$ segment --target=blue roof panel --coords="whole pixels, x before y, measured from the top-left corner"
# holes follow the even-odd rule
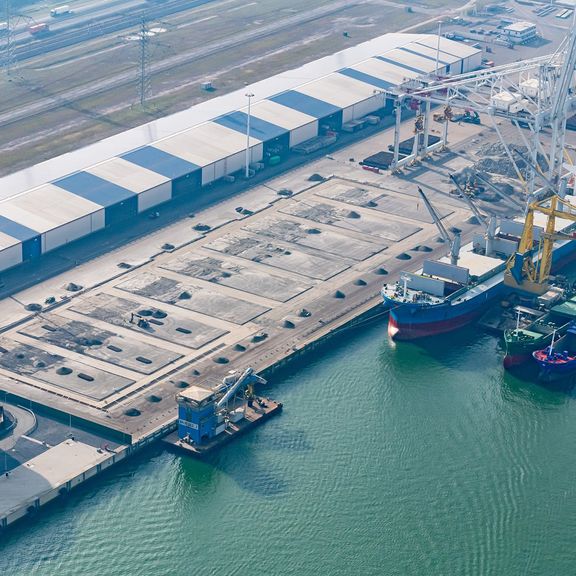
[[[39,232],[33,230],[25,226],[15,222],[3,216],[0,216],[0,231],[22,242],[30,239],[39,236]]]
[[[423,54],[414,50],[412,50],[406,47],[400,47],[399,50],[430,60],[435,62],[437,58],[427,55]],[[441,59],[440,55],[439,54],[438,63],[444,65],[448,65],[452,63]],[[439,53],[442,54],[442,52]]]
[[[51,183],[71,193],[91,201],[103,207],[108,207],[128,199],[135,195],[133,192],[99,177],[86,172],[79,172]]]
[[[281,127],[251,115],[250,122],[250,136],[261,141],[268,141],[287,133],[287,129]],[[214,122],[243,134],[247,134],[247,114],[243,112],[237,111],[214,120]]]
[[[341,109],[331,104],[307,95],[293,90],[290,90],[269,98],[269,100],[301,112],[318,119],[327,117],[337,112],[341,111]]]
[[[385,90],[395,85],[392,83],[360,71],[356,70],[352,68],[347,68],[339,71],[339,73],[371,85]]]
[[[120,156],[122,158],[139,166],[145,168],[170,179],[176,179],[187,175],[202,168],[188,161],[161,150],[152,146],[146,146]]]
[[[416,73],[420,75],[426,73],[426,71],[422,70],[416,68],[396,61],[382,56],[377,56],[376,58],[387,63],[409,70]]]

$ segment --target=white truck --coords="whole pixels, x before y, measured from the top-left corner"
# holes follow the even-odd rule
[[[62,5],[54,8],[50,10],[50,16],[55,18],[58,17],[68,15],[72,12],[69,5]]]

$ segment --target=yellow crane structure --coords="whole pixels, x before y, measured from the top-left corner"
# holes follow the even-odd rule
[[[545,293],[549,286],[549,280],[552,264],[554,240],[576,240],[576,234],[567,232],[556,232],[557,219],[571,220],[576,223],[576,207],[554,194],[551,198],[532,202],[528,207],[525,223],[517,252],[510,257],[507,263],[503,284],[521,291],[539,295]],[[540,235],[536,246],[534,235],[534,216],[537,212],[547,216],[545,228]]]

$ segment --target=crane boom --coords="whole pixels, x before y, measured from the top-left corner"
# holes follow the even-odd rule
[[[454,238],[451,237],[441,220],[440,216],[419,185],[418,187],[418,191],[424,203],[432,218],[434,223],[438,229],[442,238],[450,245],[450,252],[451,264],[456,265],[459,258],[460,244],[461,243],[459,234],[455,234]]]
[[[439,215],[421,188],[422,187],[417,187],[418,191],[429,213],[432,218],[434,223],[438,229],[443,240],[451,245],[452,240],[448,232],[444,226]]]
[[[217,402],[216,407],[219,409],[226,405],[228,401],[241,387],[246,386],[255,382],[260,383],[265,383],[266,381],[262,378],[254,374],[254,369],[249,366],[228,389],[219,401]]]
[[[484,227],[486,230],[488,227],[488,223],[489,219],[484,215],[480,211],[477,207],[472,201],[468,194],[462,188],[455,178],[453,174],[448,175],[460,193],[462,197],[468,205],[473,214]]]

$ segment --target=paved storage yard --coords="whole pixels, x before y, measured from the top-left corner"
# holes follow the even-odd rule
[[[400,269],[417,267],[429,250],[445,250],[423,204],[415,196],[416,181],[425,185],[449,225],[461,224],[471,215],[464,203],[448,195],[447,172],[464,161],[456,155],[440,157],[426,169],[414,168],[404,177],[367,173],[349,159],[385,147],[392,135],[388,131],[292,172],[166,228],[131,245],[44,282],[0,303],[4,327],[0,342],[0,389],[116,430],[135,443],[176,417],[175,394],[186,385],[214,383],[232,369],[255,368],[258,372],[274,364],[377,303],[381,282],[397,278]],[[482,127],[453,126],[452,140],[472,139]],[[43,302],[51,295],[56,301],[32,313],[24,307]],[[71,281],[84,288],[75,293],[65,290]],[[277,194],[280,188],[293,191],[291,198]],[[312,173],[323,174],[324,181],[309,180]]]

